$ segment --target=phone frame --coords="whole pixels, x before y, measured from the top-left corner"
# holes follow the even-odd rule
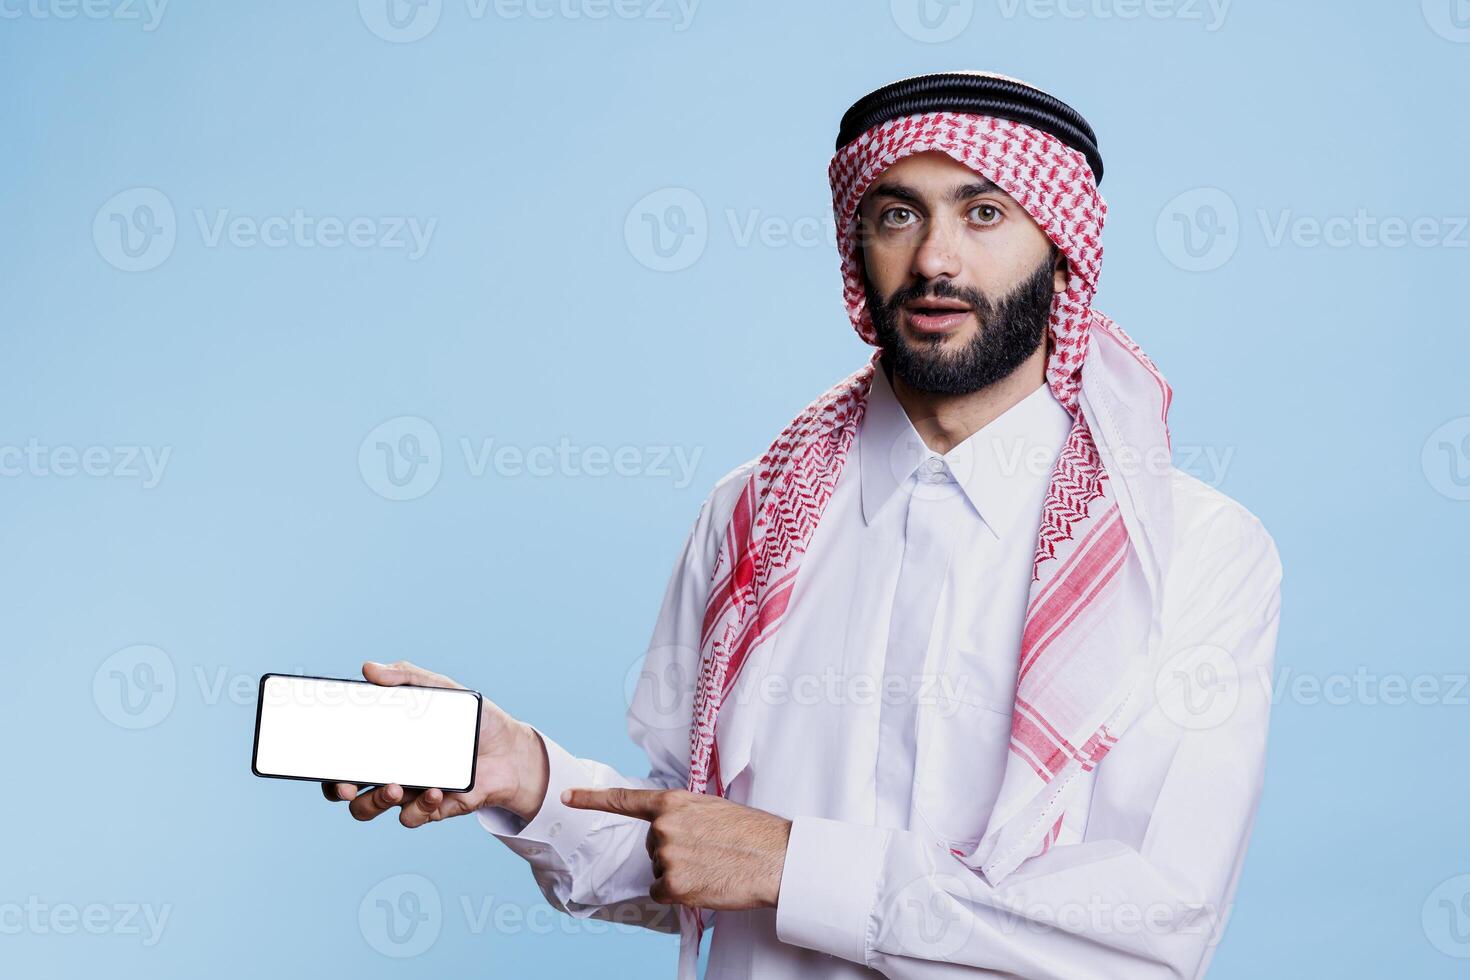
[[[264,702],[264,689],[266,681],[273,677],[328,681],[388,689],[390,685],[380,685],[364,680],[269,672],[261,675],[257,693],[257,706],[252,747],[251,770],[256,777],[323,783],[351,783],[362,789],[385,784],[345,778],[293,776],[264,773],[256,767]],[[474,738],[472,744],[471,768],[468,785],[460,788],[399,784],[403,789],[426,790],[436,788],[448,793],[465,793],[474,787],[477,771],[479,734],[483,710],[483,696],[477,691],[469,689],[423,685],[406,684],[390,686],[434,690],[453,691],[473,696],[476,702]]]

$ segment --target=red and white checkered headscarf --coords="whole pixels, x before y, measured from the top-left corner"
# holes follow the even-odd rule
[[[1028,858],[1045,852],[1058,837],[1073,778],[1096,767],[1130,719],[1131,694],[1151,636],[1151,610],[1157,599],[1161,549],[1148,530],[1168,507],[1155,475],[1111,462],[1168,445],[1167,413],[1172,391],[1154,366],[1115,323],[1091,308],[1102,261],[1101,229],[1107,209],[1083,153],[1038,128],[990,116],[940,111],[895,118],[875,126],[837,151],[829,167],[847,311],[860,337],[876,347],[857,250],[857,205],[877,176],[900,159],[925,151],[943,152],[996,184],[1022,206],[1068,259],[1068,286],[1051,304],[1046,382],[1075,421],[1053,473],[1038,534],[1030,596],[1021,645],[1008,761],[999,798],[978,845],[950,850],[994,884]],[[723,795],[716,731],[720,708],[752,654],[775,635],[790,602],[803,555],[837,481],[861,421],[879,355],[810,404],[776,438],[743,488],[719,548],[703,626],[691,738],[689,791]],[[705,917],[681,908],[681,976],[692,977]]]

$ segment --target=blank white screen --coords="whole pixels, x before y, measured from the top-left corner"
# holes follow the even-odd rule
[[[262,688],[255,767],[263,775],[382,784],[389,783],[460,790],[468,787],[471,778],[479,703],[473,691],[396,687],[287,676],[268,676]]]

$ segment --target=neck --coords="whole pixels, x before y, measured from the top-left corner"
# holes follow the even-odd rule
[[[883,362],[883,367],[896,397],[916,431],[931,450],[944,454],[1044,385],[1047,344],[1041,344],[1033,355],[1008,376],[975,392],[959,395],[938,394],[916,390],[908,386]]]

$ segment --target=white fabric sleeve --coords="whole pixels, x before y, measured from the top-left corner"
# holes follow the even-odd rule
[[[1204,668],[1221,700],[1212,704],[1186,685],[1170,691],[1164,683],[1140,717],[1099,766],[1084,839],[1032,858],[994,888],[938,841],[921,834],[808,817],[794,819],[776,912],[779,940],[834,955],[904,980],[1003,975],[1041,979],[1201,977],[1225,927],[1261,791],[1279,610],[1280,565],[1273,542],[1252,516],[1242,511],[1212,524],[1171,614],[1166,611],[1161,673]]]
[[[674,566],[628,712],[628,732],[649,758],[650,770],[646,778],[630,778],[601,763],[576,757],[538,728],[550,764],[547,793],[537,813],[528,822],[501,808],[485,807],[476,812],[481,825],[529,863],[538,886],[552,906],[577,917],[593,917],[670,932],[678,932],[677,907],[655,904],[647,895],[654,879],[646,847],[648,822],[624,816],[567,807],[559,801],[561,790],[574,787],[682,788],[687,782],[689,733],[703,614],[715,552],[717,510],[714,492],[705,501]]]

